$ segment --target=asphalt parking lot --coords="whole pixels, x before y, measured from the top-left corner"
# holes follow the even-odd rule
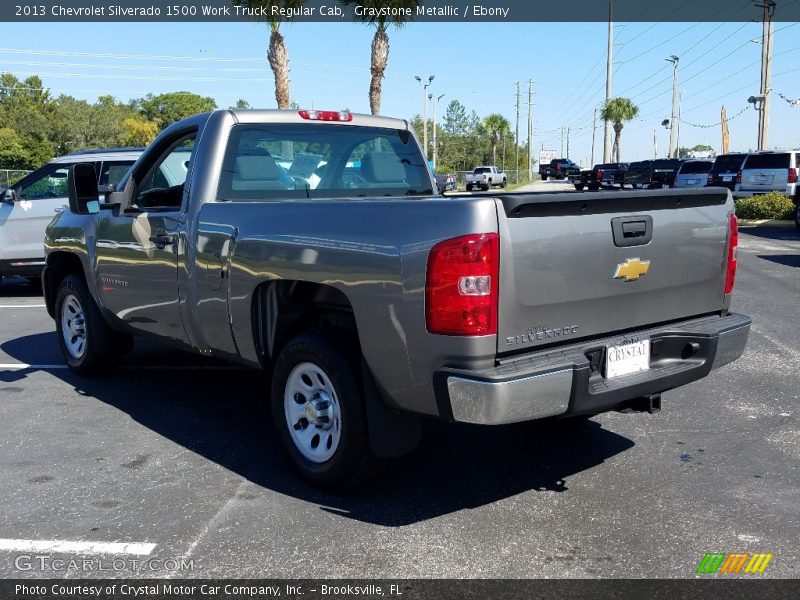
[[[411,455],[397,460],[372,484],[347,494],[322,493],[304,484],[289,470],[261,407],[269,385],[262,375],[140,342],[121,368],[95,380],[76,376],[65,369],[38,289],[14,280],[0,284],[0,549],[0,577],[377,577],[396,578],[419,577],[692,577],[705,552],[767,552],[775,555],[763,577],[800,577],[800,326],[800,234],[792,229],[753,229],[742,233],[734,309],[754,317],[750,342],[743,358],[695,384],[666,394],[660,415],[607,413],[577,427],[534,424],[489,429],[426,422],[423,445]],[[19,557],[36,555],[65,559],[103,556],[116,559],[88,570]]]

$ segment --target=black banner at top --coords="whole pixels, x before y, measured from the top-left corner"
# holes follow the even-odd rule
[[[793,22],[800,21],[800,3],[795,0],[638,0],[571,0],[564,2],[549,0],[490,0],[486,2],[470,2],[466,0],[408,0],[404,2],[308,0],[302,3],[277,0],[246,1],[222,0],[6,0],[0,4],[0,20],[7,22],[225,22],[250,20],[296,22],[408,21],[421,22],[604,22],[610,20],[625,22],[735,22],[761,21],[767,11],[775,21]]]

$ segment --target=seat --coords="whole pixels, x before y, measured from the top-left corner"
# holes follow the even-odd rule
[[[361,161],[361,175],[367,182],[365,186],[358,187],[383,188],[408,188],[406,180],[407,176],[406,169],[396,154],[392,152],[386,152],[372,151],[365,154]]]
[[[288,190],[295,189],[294,182],[284,169],[278,165],[273,157],[266,155],[242,155],[236,157],[234,171],[231,183],[232,191],[255,191]]]

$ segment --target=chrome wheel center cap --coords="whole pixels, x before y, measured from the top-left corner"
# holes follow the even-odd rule
[[[325,390],[319,390],[307,403],[305,407],[305,412],[307,420],[312,424],[324,430],[330,429],[333,423],[333,410],[331,397]]]

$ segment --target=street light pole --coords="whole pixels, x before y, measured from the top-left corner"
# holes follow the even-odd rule
[[[428,98],[427,93],[427,89],[431,84],[435,76],[433,75],[429,75],[427,84],[423,84],[421,76],[415,76],[415,79],[420,83],[422,90],[424,110],[423,115],[423,142],[424,152],[426,163],[428,160],[428,146],[427,123],[427,104]]]
[[[766,150],[768,146],[769,98],[771,89],[772,54],[774,26],[773,19],[776,4],[774,0],[761,0],[757,5],[763,7],[762,50],[760,95],[763,99],[761,103],[761,109],[758,114],[758,150]]]
[[[606,96],[606,104],[611,100],[612,90],[612,70],[613,64],[612,60],[613,48],[613,21],[612,2],[609,0],[608,7],[608,36],[607,59]],[[612,135],[612,124],[607,119],[604,123],[604,147],[603,160],[606,164],[611,161]]]
[[[432,135],[433,141],[433,156],[432,160],[433,164],[433,168],[435,171],[437,164],[437,140],[436,117],[436,108],[441,99],[446,95],[442,93],[436,100],[433,104],[433,118],[432,123],[433,131]],[[428,96],[430,100],[432,97],[432,93]]]
[[[595,107],[593,115],[593,128],[592,137],[591,160],[591,166],[595,165],[594,164],[595,140],[596,128],[597,110]]]
[[[678,151],[676,146],[677,142],[677,118],[678,90],[677,82],[678,80],[678,69],[679,57],[673,55],[665,60],[674,64],[673,79],[672,106],[670,125],[669,152],[668,156],[675,159],[678,155]]]

